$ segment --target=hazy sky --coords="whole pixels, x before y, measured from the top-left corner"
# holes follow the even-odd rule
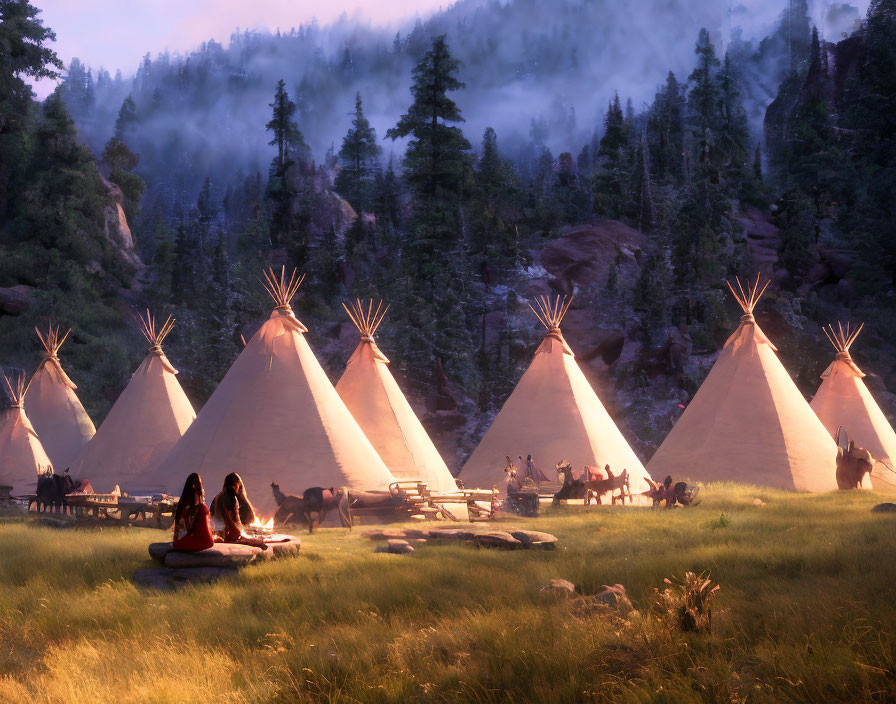
[[[443,0],[290,0],[31,0],[42,12],[39,18],[57,34],[55,50],[66,65],[75,56],[93,68],[103,66],[112,73],[119,67],[125,76],[133,74],[147,50],[154,56],[164,50],[187,52],[195,48],[203,41],[211,39],[227,44],[230,35],[235,28],[283,30],[309,23],[315,16],[322,25],[336,20],[343,12],[352,17],[357,15],[378,25],[400,21],[418,14],[424,16],[451,2]],[[51,92],[55,84],[47,82],[34,88],[41,99]]]

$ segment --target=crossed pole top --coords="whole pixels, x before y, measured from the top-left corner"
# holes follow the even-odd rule
[[[292,299],[296,294],[305,277],[305,273],[299,276],[296,269],[294,268],[288,280],[285,275],[285,266],[283,266],[278,279],[272,267],[263,272],[264,276],[262,283],[264,287],[276,304],[276,308],[281,309],[290,309],[290,303]]]
[[[341,303],[354,324],[360,332],[362,340],[366,342],[372,342],[375,334],[390,306],[390,305],[383,306],[382,300],[378,301],[375,310],[373,306],[374,301],[370,299],[365,306],[361,299],[356,299],[348,303]]]
[[[535,297],[535,307],[530,303],[528,304],[531,310],[546,329],[550,332],[559,332],[560,328],[560,324],[567,312],[574,297],[558,296],[551,302],[550,297],[542,296]]]
[[[745,289],[738,276],[734,278],[737,285],[737,290],[732,286],[731,282],[726,280],[726,283],[744,312],[740,322],[755,322],[753,311],[758,301],[770,283],[770,278],[760,289],[760,280],[761,274],[757,274],[756,280],[751,285],[748,281]]]

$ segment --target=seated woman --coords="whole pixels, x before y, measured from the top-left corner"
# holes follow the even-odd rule
[[[196,473],[192,473],[188,477],[175,509],[174,516],[174,534],[173,549],[184,551],[199,551],[212,547],[215,541],[212,531],[209,511],[204,502],[204,492],[200,476]]]
[[[226,476],[223,489],[215,498],[212,503],[211,514],[220,527],[218,533],[225,543],[238,543],[267,549],[267,545],[260,539],[253,539],[244,534],[244,524],[253,522],[257,518],[254,510],[246,495],[244,485],[238,473],[231,473]]]

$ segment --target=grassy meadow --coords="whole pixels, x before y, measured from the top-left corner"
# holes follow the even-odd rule
[[[363,529],[326,528],[304,538],[300,556],[251,567],[232,578],[171,593],[149,592],[130,583],[134,570],[150,565],[146,544],[165,538],[158,530],[127,528],[60,530],[38,526],[28,518],[0,522],[0,702],[227,702],[883,702],[896,698],[896,515],[868,513],[884,497],[861,491],[812,496],[730,485],[704,487],[699,506],[674,512],[612,507],[548,509],[537,519],[510,519],[499,524],[549,531],[560,538],[557,551],[490,551],[463,545],[421,545],[413,555],[376,554]],[[711,634],[683,634],[656,616],[650,606],[665,577],[680,577],[687,571],[709,571],[718,584]],[[548,599],[538,591],[552,578],[570,579],[583,594],[599,592],[602,584],[623,583],[637,612],[625,615],[609,607],[587,610],[576,600]]]

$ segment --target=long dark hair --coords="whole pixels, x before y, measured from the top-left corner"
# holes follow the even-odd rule
[[[185,510],[193,506],[195,501],[195,495],[198,493],[200,497],[200,501],[204,501],[204,492],[201,478],[199,474],[194,472],[188,476],[175,509],[174,519],[176,524],[180,520]]]
[[[238,499],[240,523],[249,524],[257,517],[254,509],[246,494],[245,484],[238,473],[232,472],[225,477],[224,484],[224,491],[230,496]],[[233,488],[238,481],[240,485],[240,491],[236,492]]]

